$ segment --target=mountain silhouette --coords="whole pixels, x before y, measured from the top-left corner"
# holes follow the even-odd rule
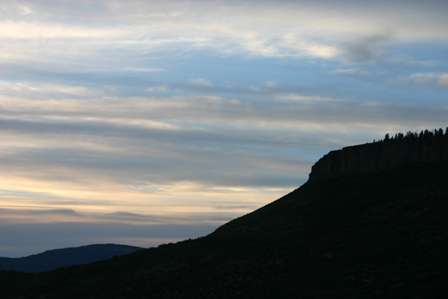
[[[164,245],[106,261],[38,274],[0,273],[3,298],[446,298],[446,278],[448,274],[448,216],[447,151],[448,135],[437,131],[433,133],[399,135],[394,138],[387,137],[382,141],[343,149],[327,155],[314,166],[310,178],[304,185],[281,198],[253,212],[229,222],[203,238]]]
[[[78,247],[59,249],[46,251],[42,253],[18,258],[0,258],[0,270],[4,270],[26,272],[41,272],[53,270],[58,268],[91,263],[98,261],[109,259],[113,257],[132,253],[143,248],[131,246],[112,244],[97,244]]]

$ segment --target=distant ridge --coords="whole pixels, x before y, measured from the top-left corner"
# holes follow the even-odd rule
[[[119,256],[129,254],[142,249],[138,247],[124,245],[110,244],[95,244],[95,245],[58,249],[46,251],[42,253],[19,258],[0,258],[0,270],[4,270],[26,272],[41,272],[53,270],[58,268],[91,263],[103,260],[109,259],[115,256]]]

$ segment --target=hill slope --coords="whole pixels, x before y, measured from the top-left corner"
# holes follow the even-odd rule
[[[256,211],[227,223],[206,237],[158,247],[108,261],[35,275],[27,274],[3,273],[0,277],[4,298],[384,298],[446,298],[445,280],[448,275],[448,261],[446,257],[448,250],[448,185],[446,181],[448,162],[443,159],[418,160],[406,159],[393,167],[376,167],[370,171],[357,171],[332,168],[339,176],[311,175],[312,179],[291,193]],[[439,150],[442,143],[434,143],[429,139],[423,143],[432,151]],[[350,154],[342,151],[335,156],[350,160]],[[358,149],[367,148],[371,145],[361,145]],[[335,165],[344,165],[336,161]]]
[[[58,268],[91,263],[102,260],[109,259],[113,257],[132,253],[143,248],[124,245],[108,244],[95,244],[97,245],[92,245],[70,248],[51,250],[42,253],[20,258],[0,258],[0,270],[11,270],[25,272],[41,272],[53,270]]]

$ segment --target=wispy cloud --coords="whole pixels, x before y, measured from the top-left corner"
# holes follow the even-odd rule
[[[369,72],[363,69],[357,68],[339,68],[330,72],[332,74],[342,75],[357,76],[361,76],[368,75],[369,73]]]
[[[350,62],[371,62],[382,58],[386,53],[386,47],[389,43],[393,41],[393,34],[376,34],[374,35],[368,36],[356,39],[348,42],[343,45],[343,49],[341,50],[343,58]]]
[[[10,21],[0,22],[0,39],[75,39],[88,39],[111,38],[126,34],[121,30],[106,28],[105,29],[73,26],[66,26],[59,23],[54,24],[50,23],[17,22]]]
[[[433,84],[437,85],[441,87],[448,87],[448,73],[417,73],[409,75],[406,79],[406,80],[414,83],[423,84]]]
[[[93,52],[99,58],[106,50],[111,54],[113,49],[134,53],[143,53],[165,48],[192,49],[209,49],[226,53],[238,51],[244,51],[250,54],[272,57],[295,56],[307,56],[326,59],[347,59],[354,62],[369,61],[383,55],[386,50],[385,45],[393,42],[392,35],[396,40],[417,41],[432,39],[444,40],[448,37],[446,31],[442,29],[447,21],[439,12],[444,8],[436,9],[438,4],[423,6],[414,4],[404,7],[397,4],[391,4],[391,12],[396,8],[405,13],[389,14],[381,3],[370,4],[368,9],[352,3],[342,3],[338,5],[318,4],[313,5],[308,2],[284,2],[275,6],[267,1],[256,7],[238,1],[231,3],[220,1],[211,3],[198,1],[156,3],[131,1],[126,6],[117,1],[98,1],[94,4],[80,3],[55,7],[47,2],[26,2],[20,5],[9,2],[5,3],[4,14],[16,14],[16,18],[8,18],[0,25],[0,40],[45,40],[49,50],[32,53],[21,44],[2,46],[2,50],[24,56],[48,54],[57,51],[61,59],[67,56],[67,48],[77,50],[82,53]],[[427,21],[423,25],[411,16],[418,12]],[[72,43],[70,47],[62,46],[57,40],[64,40],[64,45],[70,42],[66,39],[76,39],[78,43]],[[232,23],[222,20],[221,13],[232,16]],[[198,16],[196,11],[208,11]],[[83,18],[79,18],[82,10]]]
[[[190,80],[191,84],[198,87],[208,88],[213,87],[213,83],[209,80],[204,78],[195,78]]]

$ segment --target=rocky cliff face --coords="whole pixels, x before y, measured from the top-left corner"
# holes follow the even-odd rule
[[[321,158],[312,168],[310,175],[310,181],[323,180],[331,179],[344,176],[349,176],[390,170],[410,164],[421,163],[432,163],[448,161],[448,135],[431,135],[417,137],[415,136],[377,142],[354,146],[346,147],[340,150],[332,151]]]

